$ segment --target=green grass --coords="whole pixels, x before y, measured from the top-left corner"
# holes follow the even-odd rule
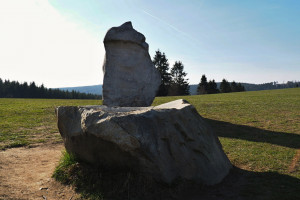
[[[147,191],[149,195],[153,195],[148,192],[152,190],[149,187],[154,186],[153,181],[150,185],[151,179],[150,179],[131,171],[122,169],[118,170],[112,170],[108,168],[96,168],[87,164],[78,162],[75,157],[71,155],[64,151],[61,159],[59,163],[54,172],[52,177],[61,182],[65,184],[69,184],[73,186],[77,192],[81,194],[81,198],[85,199],[100,200],[104,199],[104,194],[107,198],[107,196],[113,197],[113,199],[124,199],[124,197],[128,197],[130,190],[130,196],[134,192],[134,196],[139,196],[141,200]]]
[[[253,199],[300,199],[300,175],[299,160],[294,170],[290,171],[289,169],[297,150],[300,149],[300,88],[291,89],[262,91],[222,94],[176,97],[160,97],[155,99],[153,105],[157,105],[181,98],[188,100],[214,129],[220,140],[226,153],[231,161],[247,179],[236,192],[246,198]],[[61,141],[60,137],[57,133],[55,113],[54,108],[61,105],[90,105],[101,104],[100,100],[55,100],[33,99],[0,99],[0,148],[8,148],[50,141]],[[82,172],[83,168],[78,168],[78,164],[74,159],[72,164],[59,168],[56,172],[60,171],[62,176],[67,174],[66,179],[70,178],[68,170],[76,169]],[[98,192],[94,193],[85,189],[82,193],[87,197],[94,199],[101,194]],[[81,180],[80,176],[76,176],[77,180]],[[89,179],[87,182],[94,182]]]
[[[74,156],[70,154],[65,151],[62,152],[62,157],[60,161],[58,166],[56,168],[54,172],[53,177],[57,180],[65,184],[69,184],[71,182],[70,178],[70,174],[65,172],[69,171],[68,172],[72,171],[70,169],[76,166],[77,162]]]
[[[65,105],[91,105],[102,104],[101,100],[61,100],[39,99],[10,99],[0,98],[0,149],[5,149],[7,148],[24,146],[37,143],[52,141],[61,141],[60,135],[54,133],[58,133],[56,124],[55,107]]]

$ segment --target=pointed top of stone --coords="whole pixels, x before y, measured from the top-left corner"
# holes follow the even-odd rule
[[[104,39],[104,43],[118,41],[130,42],[135,43],[141,46],[146,50],[148,51],[148,44],[144,41],[146,40],[144,35],[134,29],[131,22],[129,21],[121,25],[122,26],[114,27],[110,28],[107,32]]]
[[[127,21],[129,22],[126,22],[119,27],[121,28],[127,29],[125,28],[129,29],[133,29],[133,27],[131,21]]]

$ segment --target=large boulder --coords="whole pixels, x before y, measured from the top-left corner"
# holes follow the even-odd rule
[[[118,27],[114,27],[108,30],[104,39],[104,44],[106,52],[103,67],[104,78],[103,81],[103,104],[109,106],[137,107],[142,106],[150,106],[152,103],[161,82],[161,77],[159,72],[157,71],[152,62],[148,50],[148,45],[145,41],[144,35],[133,29],[131,22],[127,22]]]
[[[83,161],[96,165],[101,165],[113,168],[129,168],[138,171],[154,178],[155,180],[167,183],[171,183],[176,179],[190,180],[209,185],[219,183],[228,173],[232,165],[223,151],[220,143],[217,137],[212,130],[205,122],[193,106],[184,100],[177,100],[168,103],[153,107],[118,107],[96,106],[61,106],[56,109],[58,120],[58,127],[68,152],[73,154]]]

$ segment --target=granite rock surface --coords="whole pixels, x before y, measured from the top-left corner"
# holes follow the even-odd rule
[[[131,22],[127,22],[118,27],[114,27],[108,30],[104,39],[104,44],[106,52],[103,67],[103,72],[104,76],[103,83],[103,105],[111,106],[132,107],[137,107],[150,106],[154,99],[157,91],[161,82],[161,77],[159,72],[157,71],[152,62],[148,50],[148,45],[145,41],[145,36],[133,29]]]
[[[193,106],[184,100],[181,99],[153,107],[119,107],[97,106],[61,106],[56,109],[58,120],[58,127],[65,144],[67,151],[75,155],[80,159],[91,164],[107,166],[111,168],[129,168],[138,171],[154,178],[155,180],[170,183],[178,179],[189,180],[209,185],[217,184],[227,175],[232,165],[223,151],[217,136],[198,113]]]

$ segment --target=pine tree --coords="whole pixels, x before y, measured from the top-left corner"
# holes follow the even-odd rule
[[[238,86],[234,80],[233,83],[232,81],[230,85],[231,89],[231,92],[238,92]]]
[[[197,92],[198,95],[203,94],[207,94],[208,85],[206,76],[205,75],[204,73],[201,78],[201,80],[199,84],[198,83]]]
[[[220,85],[220,92],[223,93],[227,93],[231,92],[231,90],[230,83],[225,79],[223,79]]]
[[[30,98],[31,97],[29,91],[29,87],[27,82],[25,82],[21,85],[22,97],[23,98]]]
[[[10,89],[10,81],[9,80],[5,80],[4,82],[3,89],[4,93],[4,97],[8,98],[12,97],[12,93]]]
[[[184,72],[184,66],[181,61],[176,61],[171,70],[171,75],[172,79],[171,86],[169,91],[169,95],[189,95],[189,86],[188,79],[185,79],[185,78],[187,74],[188,73]]]
[[[44,85],[42,84],[39,88],[39,98],[46,98],[46,91]]]
[[[212,94],[219,93],[219,88],[218,90],[217,85],[214,79],[211,81],[211,80],[208,82],[207,91],[208,94]]]
[[[245,91],[245,87],[240,83],[238,83],[237,86],[237,90],[238,92],[242,92]]]
[[[29,86],[29,94],[31,98],[37,98],[37,87],[35,83],[36,82],[31,82]]]
[[[171,77],[169,72],[169,65],[168,60],[166,57],[165,53],[161,53],[160,50],[157,50],[155,55],[152,61],[158,71],[160,72],[161,76],[161,84],[157,93],[157,96],[166,96],[168,95],[168,91],[171,83]]]

